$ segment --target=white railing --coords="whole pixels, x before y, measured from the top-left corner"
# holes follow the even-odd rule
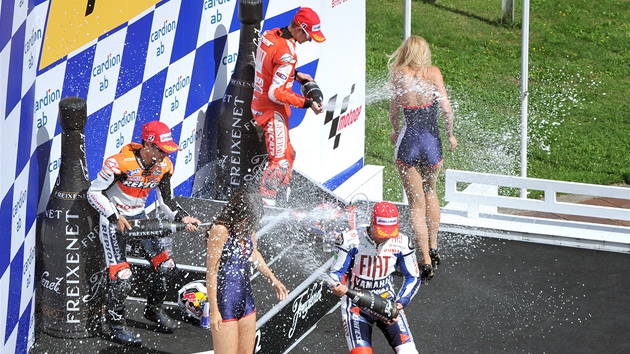
[[[597,185],[512,176],[506,176],[455,170],[446,170],[445,201],[466,204],[469,218],[479,218],[479,206],[490,206],[524,210],[584,216],[600,218],[630,221],[630,209],[561,202],[556,199],[558,193],[590,196],[594,198],[605,197],[630,200],[630,188]],[[458,183],[466,183],[502,187],[509,187],[521,189],[538,190],[544,192],[544,199],[540,200],[494,195],[474,192],[480,189],[471,189],[461,192],[457,187]]]

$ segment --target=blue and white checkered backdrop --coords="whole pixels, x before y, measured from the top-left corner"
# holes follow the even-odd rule
[[[26,353],[34,340],[35,255],[36,219],[46,206],[60,168],[61,128],[58,122],[58,104],[63,97],[78,96],[87,99],[88,121],[85,129],[86,153],[90,178],[94,179],[105,157],[118,152],[122,145],[139,140],[142,123],[158,119],[169,125],[182,151],[172,155],[175,165],[173,183],[175,195],[192,196],[201,195],[213,178],[214,156],[209,150],[216,144],[215,113],[236,61],[239,37],[238,0],[119,0],[76,2],[37,0],[2,0],[0,10],[0,126],[2,152],[0,158],[3,169],[0,173],[0,337],[0,353]],[[309,6],[319,13],[327,41],[321,44],[307,43],[298,47],[299,70],[311,73],[328,97],[347,97],[342,111],[340,101],[335,123],[304,110],[295,110],[291,121],[292,138],[297,151],[304,151],[309,161],[297,159],[295,167],[324,185],[337,186],[363,166],[364,101],[347,99],[351,96],[364,98],[365,0],[301,1],[265,0],[262,30],[287,25],[300,5]]]

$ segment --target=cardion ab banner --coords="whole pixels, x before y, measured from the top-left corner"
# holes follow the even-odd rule
[[[118,152],[123,145],[140,139],[141,125],[152,120],[160,120],[170,127],[182,151],[170,155],[176,167],[172,182],[175,196],[204,197],[213,189],[216,163],[216,131],[218,107],[237,60],[240,28],[237,0],[113,0],[105,1],[17,0],[1,2],[0,12],[0,136],[2,143],[0,186],[1,207],[0,218],[0,329],[0,352],[27,352],[34,339],[34,293],[39,279],[35,279],[36,229],[38,215],[44,211],[59,172],[61,143],[58,106],[63,97],[76,96],[86,99],[88,119],[85,128],[85,151],[89,178],[94,179],[105,157]],[[332,191],[363,166],[365,113],[364,105],[365,59],[365,4],[363,0],[330,1],[264,0],[261,30],[287,26],[300,5],[311,7],[319,14],[325,43],[308,42],[297,46],[298,70],[311,74],[323,92],[326,112],[316,116],[311,110],[294,109],[290,121],[291,139],[296,151],[295,169]]]

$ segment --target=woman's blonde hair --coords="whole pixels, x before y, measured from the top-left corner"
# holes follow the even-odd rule
[[[424,70],[431,66],[431,53],[428,42],[423,38],[419,36],[409,36],[394,53],[389,56],[388,65],[389,73],[398,71],[408,66],[418,70]]]

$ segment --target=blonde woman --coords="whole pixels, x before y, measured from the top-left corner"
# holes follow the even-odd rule
[[[439,68],[431,64],[431,53],[428,42],[424,38],[417,36],[411,36],[391,55],[388,62],[391,97],[389,115],[393,130],[390,136],[392,142],[396,145],[395,156],[399,172],[409,205],[410,217],[417,244],[421,252],[422,264],[421,270],[423,281],[428,281],[434,276],[434,270],[440,262],[437,237],[440,220],[440,207],[436,189],[437,178],[443,161],[442,148],[438,125],[438,116],[440,108],[451,151],[457,147],[457,140],[453,134],[453,113]],[[401,112],[403,120],[401,128]]]
[[[279,300],[284,300],[288,294],[287,289],[274,275],[257,249],[255,231],[263,215],[263,199],[256,193],[251,193],[244,189],[235,193],[222,210],[208,232],[207,261],[207,272],[206,279],[210,312],[210,323],[214,352],[218,354],[254,353],[255,344],[256,322],[256,313],[250,280],[250,262],[254,265],[260,273],[268,279]]]

